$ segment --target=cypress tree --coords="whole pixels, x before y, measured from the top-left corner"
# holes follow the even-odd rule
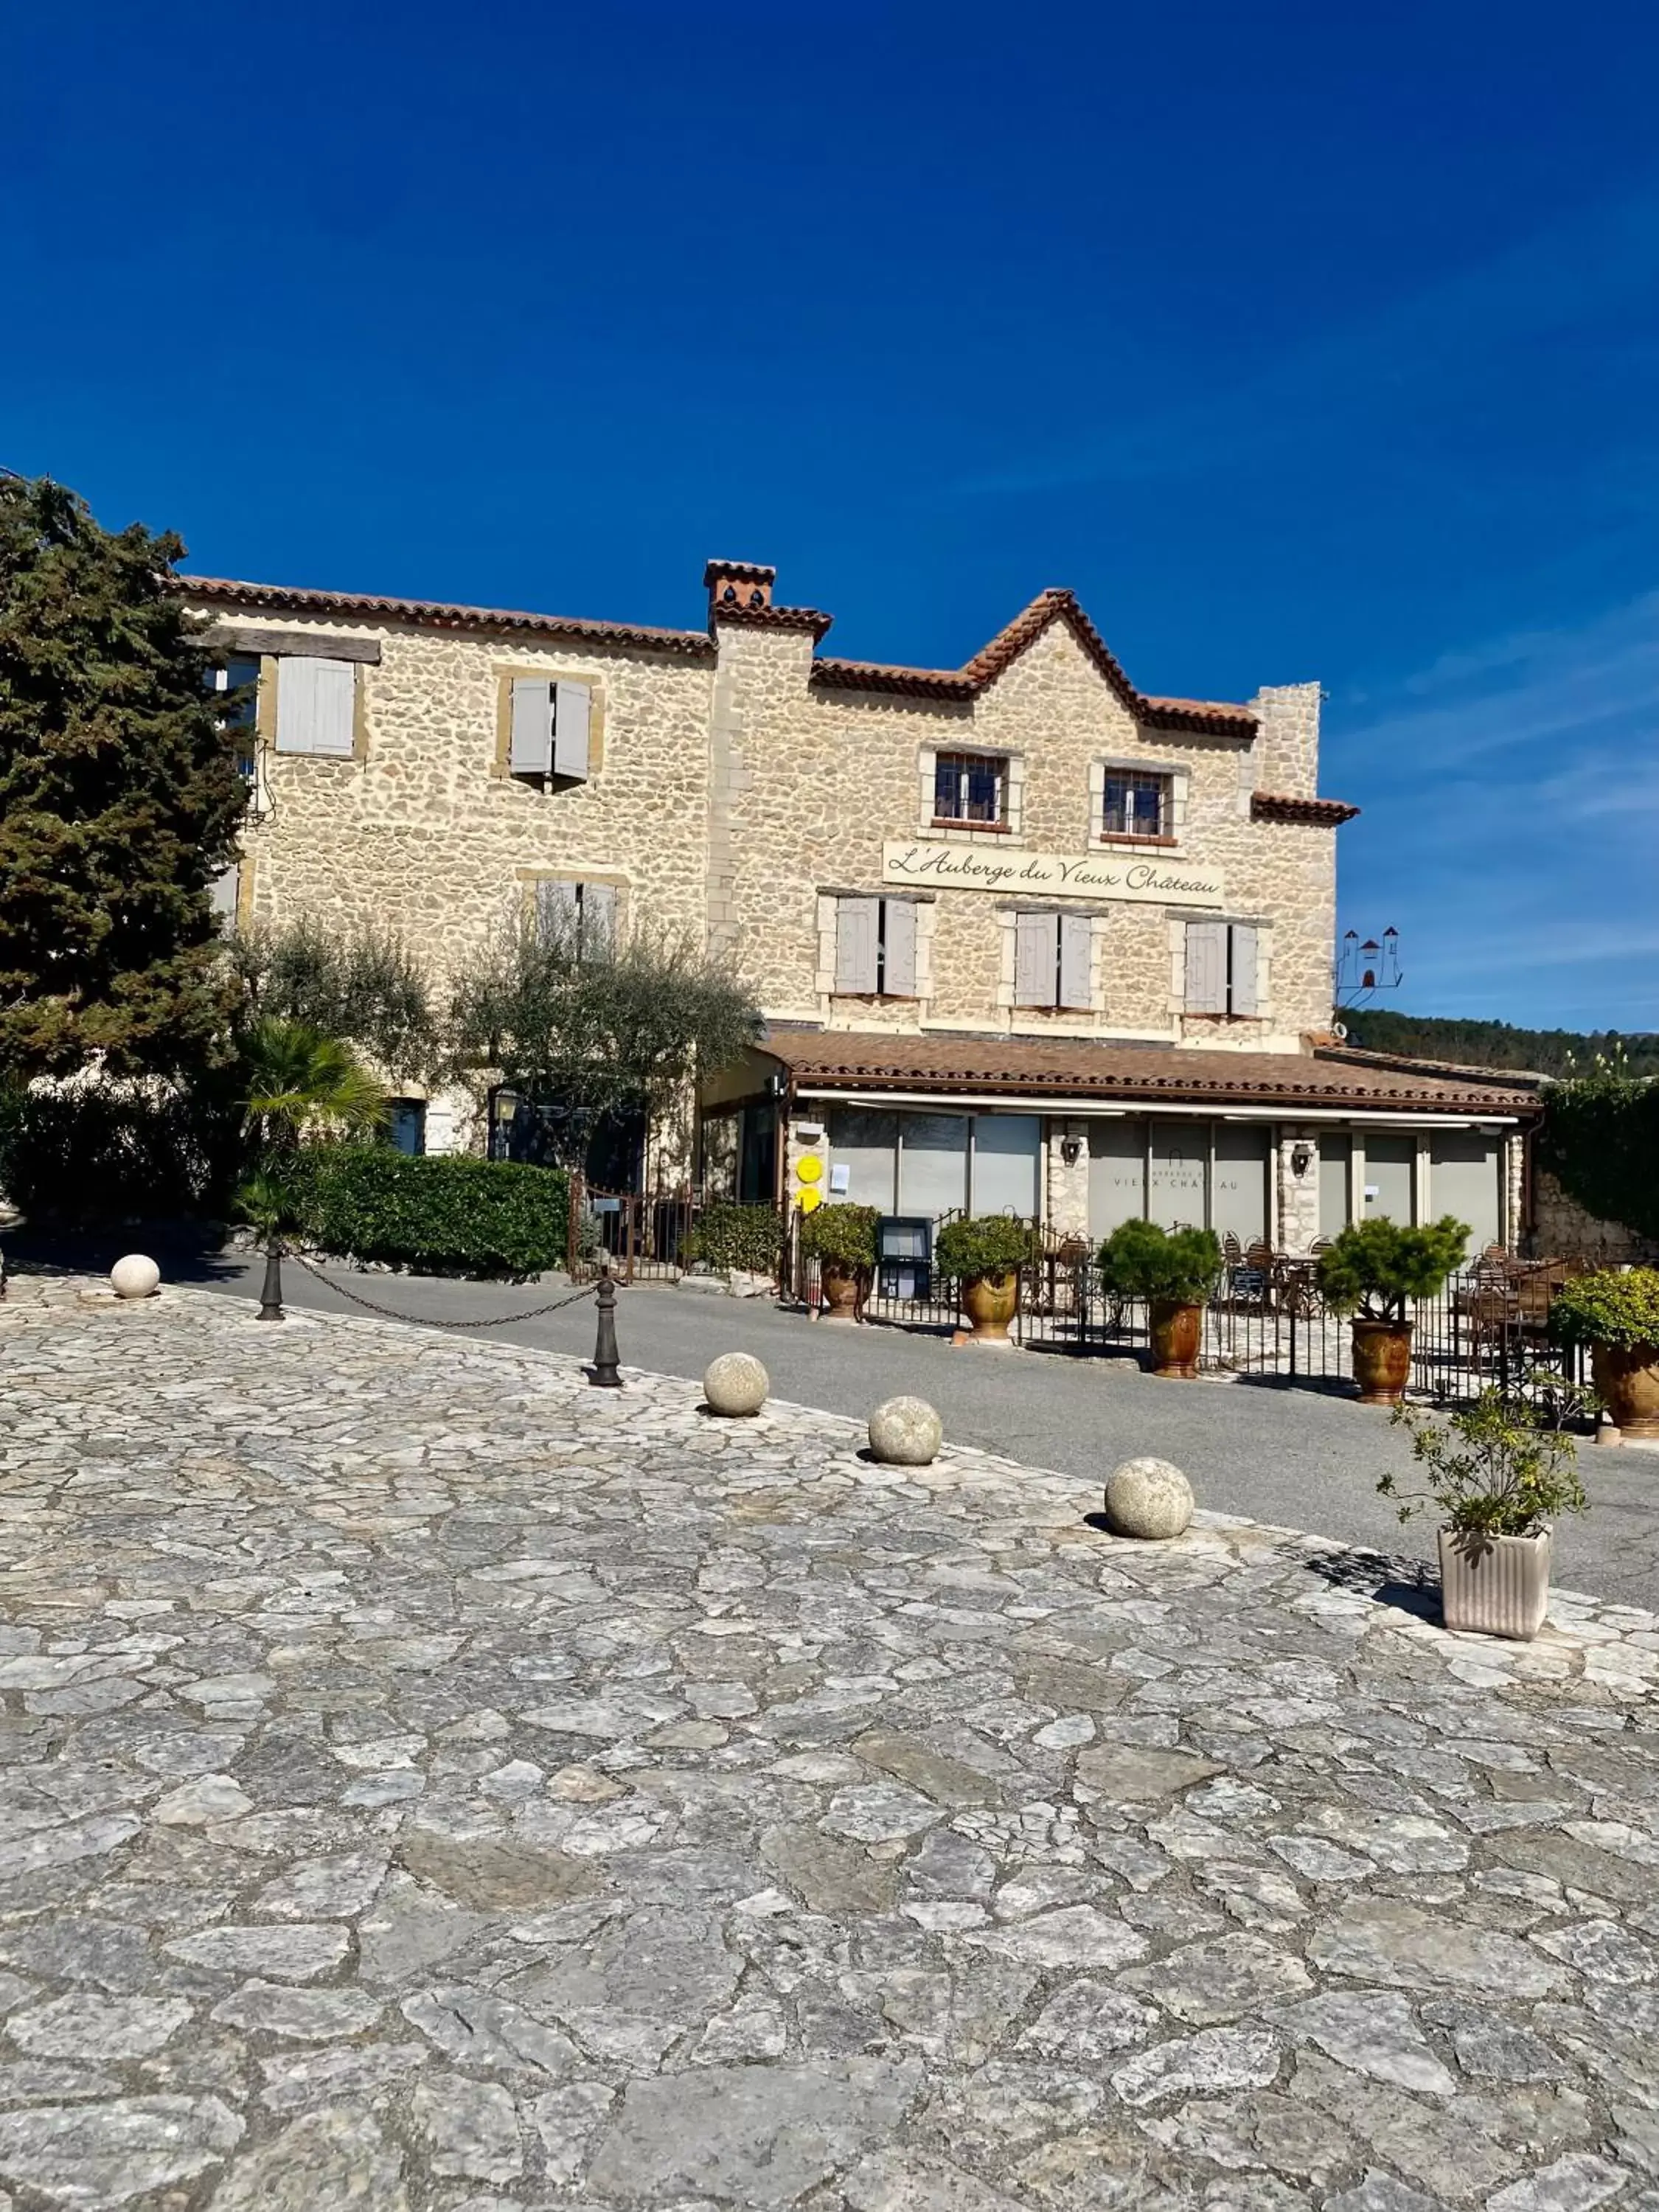
[[[67,1073],[96,1058],[114,1074],[185,1073],[216,1057],[236,986],[219,949],[210,886],[231,860],[246,796],[228,738],[204,684],[207,649],[180,603],[173,569],[185,550],[178,538],[134,525],[116,534],[101,529],[82,499],[55,482],[0,473],[0,1079]]]

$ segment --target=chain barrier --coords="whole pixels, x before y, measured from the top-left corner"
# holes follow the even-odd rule
[[[525,1312],[475,1320],[457,1321],[404,1313],[367,1297],[328,1277],[298,1253],[289,1249],[283,1255],[318,1281],[370,1313],[398,1322],[464,1332],[511,1325],[542,1317],[594,1295],[599,1284],[584,1285],[562,1297]]]

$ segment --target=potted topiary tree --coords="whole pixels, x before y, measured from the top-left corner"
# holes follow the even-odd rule
[[[1020,1270],[1036,1257],[1036,1234],[1028,1224],[1011,1215],[998,1214],[949,1220],[939,1229],[934,1247],[934,1264],[938,1273],[958,1279],[962,1305],[972,1324],[970,1341],[980,1345],[1006,1346],[1008,1326],[1017,1310]]]
[[[1623,1434],[1638,1438],[1659,1437],[1659,1269],[1642,1267],[1595,1272],[1566,1282],[1557,1296],[1551,1311],[1551,1329],[1559,1341],[1589,1345],[1595,1387],[1611,1421]]]
[[[1317,1279],[1321,1294],[1333,1312],[1352,1314],[1353,1368],[1362,1404],[1399,1405],[1409,1379],[1413,1324],[1407,1316],[1407,1301],[1430,1298],[1439,1291],[1462,1257],[1471,1231],[1449,1215],[1434,1224],[1418,1227],[1398,1224],[1385,1217],[1349,1225],[1320,1255]]]
[[[1103,1288],[1118,1296],[1146,1299],[1155,1374],[1166,1379],[1194,1379],[1196,1376],[1203,1310],[1222,1271],[1224,1253],[1213,1231],[1190,1226],[1168,1231],[1149,1221],[1132,1218],[1119,1224],[1100,1248],[1098,1263]]]
[[[801,1237],[803,1251],[818,1260],[825,1320],[850,1323],[855,1320],[877,1260],[877,1229],[880,1217],[878,1208],[847,1203],[825,1205],[802,1216]]]
[[[1563,1386],[1561,1376],[1542,1370],[1527,1380],[1528,1396],[1488,1389],[1475,1402],[1443,1419],[1401,1404],[1394,1419],[1411,1431],[1414,1459],[1429,1471],[1425,1490],[1403,1493],[1390,1474],[1376,1484],[1381,1493],[1399,1498],[1401,1522],[1432,1504],[1443,1516],[1438,1534],[1444,1624],[1449,1629],[1530,1640],[1543,1624],[1547,1607],[1553,1522],[1559,1515],[1587,1510],[1568,1422],[1594,1412],[1590,1395]]]

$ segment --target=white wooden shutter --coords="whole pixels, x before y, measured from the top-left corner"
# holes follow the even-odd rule
[[[552,754],[552,685],[544,678],[514,678],[512,687],[512,701],[509,767],[511,774],[546,774],[550,770]]]
[[[618,893],[613,885],[588,882],[581,886],[581,955],[584,959],[608,957],[614,947]]]
[[[836,989],[839,993],[872,994],[878,987],[878,938],[879,901],[873,897],[841,897],[836,902]]]
[[[210,896],[212,912],[228,927],[234,926],[238,908],[240,872],[240,863],[235,861],[216,876],[210,885]]]
[[[1088,1011],[1091,1006],[1091,968],[1092,921],[1087,915],[1066,914],[1060,918],[1060,1006],[1067,1009]]]
[[[908,998],[915,996],[916,943],[916,908],[914,902],[904,899],[884,900],[884,954],[881,988],[885,995]]]
[[[1258,1011],[1258,933],[1255,926],[1235,924],[1231,927],[1231,959],[1230,1011],[1236,1016],[1255,1016]]]
[[[585,781],[589,774],[589,763],[592,687],[586,684],[561,681],[553,685],[553,772],[559,775]]]
[[[1186,969],[1185,984],[1185,1008],[1188,1013],[1224,1013],[1227,1010],[1226,987],[1226,925],[1219,921],[1188,921],[1185,934]]]
[[[1051,1007],[1056,1004],[1056,977],[1058,915],[1046,913],[1020,913],[1016,919],[1015,1003],[1021,1007]]]
[[[574,956],[578,951],[580,921],[580,887],[575,882],[547,880],[537,884],[536,902],[538,927],[544,941],[568,950]]]
[[[353,751],[356,670],[353,663],[296,654],[282,658],[278,665],[276,750],[280,753],[349,757]]]

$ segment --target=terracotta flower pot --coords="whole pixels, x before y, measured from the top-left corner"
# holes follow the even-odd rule
[[[1352,1366],[1362,1404],[1394,1406],[1402,1401],[1410,1375],[1413,1324],[1359,1318],[1352,1322]]]
[[[1166,1379],[1195,1379],[1204,1306],[1154,1300],[1150,1308],[1149,1322],[1155,1375]]]
[[[1006,1343],[1008,1327],[1018,1308],[1018,1271],[1011,1269],[1000,1275],[983,1275],[965,1279],[961,1285],[961,1303],[972,1324],[975,1340],[996,1344]]]
[[[1545,1620],[1548,1601],[1552,1532],[1547,1528],[1533,1535],[1465,1536],[1444,1526],[1438,1532],[1444,1625],[1449,1630],[1489,1634],[1522,1641],[1534,1638]]]
[[[827,1260],[820,1267],[820,1287],[824,1304],[821,1318],[826,1321],[851,1324],[856,1321],[860,1287],[858,1269]]]
[[[1591,1347],[1594,1389],[1606,1408],[1608,1419],[1625,1436],[1638,1438],[1659,1438],[1659,1346],[1624,1347],[1597,1343]]]

